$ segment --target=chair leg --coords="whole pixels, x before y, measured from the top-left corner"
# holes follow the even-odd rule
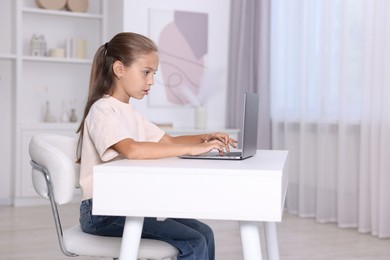
[[[165,258],[160,260],[176,260],[178,258],[174,257],[172,258]],[[140,260],[154,260],[152,259],[137,259]],[[119,260],[119,258],[113,258],[113,260]],[[161,259],[157,259],[159,260]]]

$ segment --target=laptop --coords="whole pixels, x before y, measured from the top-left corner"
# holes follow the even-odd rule
[[[203,154],[197,155],[184,155],[178,157],[185,159],[205,159],[228,160],[242,160],[250,157],[256,154],[257,146],[258,115],[259,107],[259,98],[258,94],[246,92],[244,96],[243,122],[241,128],[242,132],[241,139],[242,148],[241,151],[237,151],[225,152],[221,155],[217,152],[211,152]]]

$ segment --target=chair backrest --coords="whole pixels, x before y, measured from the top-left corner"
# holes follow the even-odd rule
[[[78,187],[79,171],[79,164],[75,163],[76,159],[77,138],[63,135],[53,134],[40,134],[35,136],[30,140],[29,150],[30,156],[32,161],[42,167],[49,176],[53,187],[55,202],[60,205],[71,202],[74,194],[75,187]],[[33,184],[36,192],[45,198],[48,198],[48,188],[44,174],[40,171],[34,168],[33,167],[32,174]]]
[[[63,135],[51,134],[40,134],[33,137],[30,142],[29,151],[31,157],[33,185],[38,194],[45,198],[50,199],[50,202],[56,228],[57,235],[61,250],[67,256],[75,256],[79,255],[109,257],[117,257],[120,251],[121,239],[117,237],[97,236],[85,233],[81,230],[79,225],[69,228],[63,232],[61,224],[60,216],[57,205],[61,205],[71,202],[73,197],[75,186],[79,187],[78,183],[79,177],[79,164],[76,163],[77,138]],[[179,250],[165,242],[151,239],[141,239],[139,254],[140,259],[169,259],[175,259]]]

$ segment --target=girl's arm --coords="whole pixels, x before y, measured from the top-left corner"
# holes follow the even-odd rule
[[[221,141],[224,145],[224,148],[228,151],[230,150],[230,146],[234,147],[235,149],[237,141],[234,139],[230,138],[228,134],[222,133],[217,132],[217,133],[206,134],[192,135],[177,136],[173,137],[169,135],[165,134],[160,141],[162,143],[188,144],[197,144],[207,142],[209,142],[213,140],[217,140]]]
[[[165,137],[164,135],[162,142],[137,142],[130,138],[125,139],[120,141],[112,146],[112,148],[125,157],[129,159],[154,159],[179,156],[187,154],[194,155],[205,153],[215,149],[222,153],[225,145],[221,140],[215,139],[206,142],[196,143],[186,143],[188,144],[168,142],[169,136]],[[192,140],[196,140],[195,136]],[[185,137],[184,140],[188,140]]]

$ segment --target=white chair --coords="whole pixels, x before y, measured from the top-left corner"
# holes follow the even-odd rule
[[[36,191],[40,196],[50,200],[51,206],[60,247],[63,253],[68,256],[85,256],[108,257],[115,259],[119,257],[121,242],[121,238],[92,235],[82,232],[79,224],[65,230],[62,230],[60,214],[57,207],[71,202],[75,192],[75,187],[78,187],[79,166],[76,162],[76,155],[77,139],[72,137],[52,134],[41,134],[33,137],[29,146],[29,151],[31,159],[33,184]],[[141,239],[138,255],[138,259],[176,259],[178,251],[175,247],[165,242],[151,239]]]

